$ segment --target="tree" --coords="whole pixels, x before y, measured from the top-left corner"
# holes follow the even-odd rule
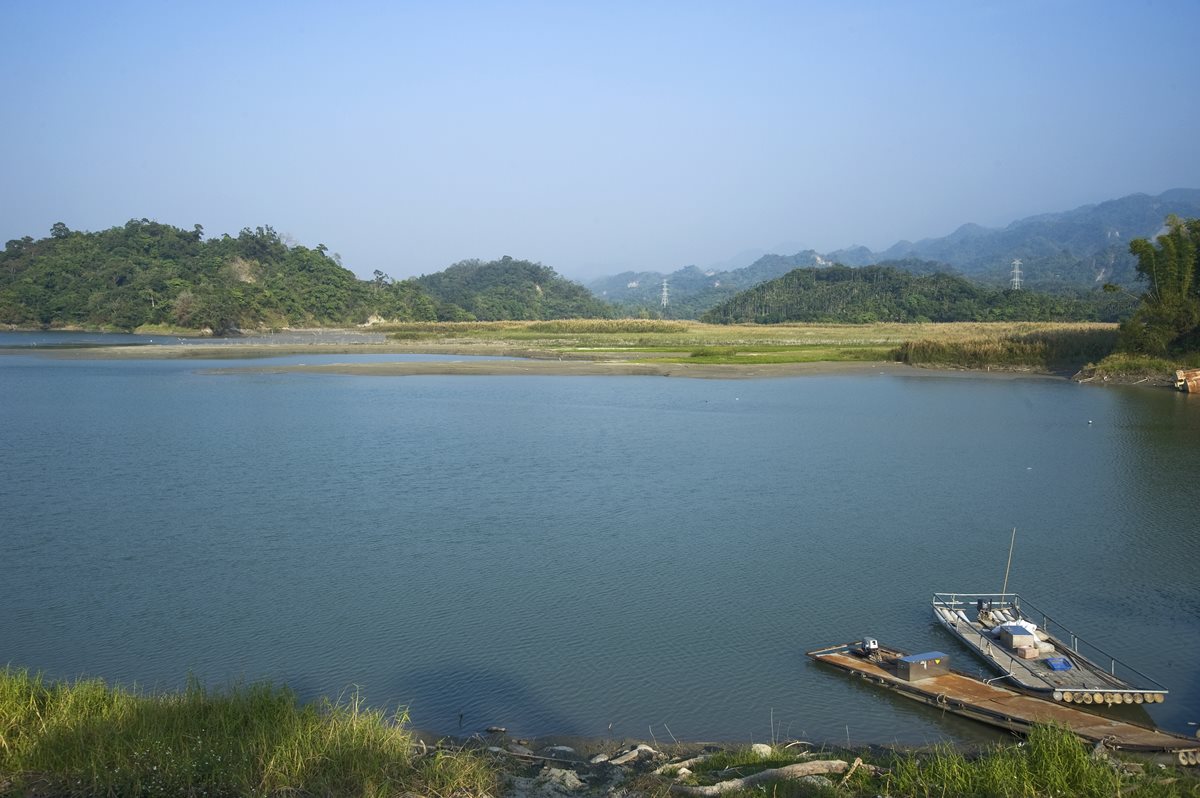
[[[1183,220],[1173,215],[1167,218],[1168,231],[1153,243],[1145,239],[1135,239],[1130,244],[1130,252],[1137,257],[1138,279],[1148,283],[1147,291],[1142,295],[1142,304],[1128,322],[1122,325],[1120,345],[1123,350],[1159,356],[1175,351],[1194,349],[1200,345],[1200,229],[1200,219]]]

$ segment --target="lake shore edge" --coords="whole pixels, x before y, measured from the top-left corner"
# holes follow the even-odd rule
[[[708,798],[753,796],[772,784],[772,794],[790,784],[803,784],[799,795],[836,793],[845,796],[920,795],[953,793],[962,795],[1041,794],[1182,796],[1195,793],[1196,776],[1145,757],[1120,756],[1105,746],[1087,746],[1065,729],[1036,726],[1022,742],[1010,738],[988,745],[943,744],[920,746],[822,743],[771,736],[770,743],[710,743],[620,738],[554,737],[518,738],[499,726],[468,737],[428,736],[410,727],[405,710],[393,714],[365,707],[357,695],[352,701],[303,703],[287,688],[254,683],[211,692],[192,680],[183,692],[150,693],[109,685],[99,678],[57,683],[12,667],[0,671],[0,717],[7,732],[0,753],[0,795],[348,795],[455,796],[462,798],[662,798],[670,794]]]
[[[228,366],[207,368],[205,373],[304,373],[386,377],[436,375],[491,376],[647,376],[707,379],[767,379],[809,376],[864,376],[869,375],[1061,379],[1070,379],[1071,373],[999,366],[979,368],[944,366],[916,366],[890,360],[820,360],[785,363],[687,363],[685,353],[643,353],[635,358],[624,352],[557,352],[486,343],[464,345],[385,343],[231,343],[201,343],[49,349],[9,348],[0,351],[5,354],[32,354],[70,360],[253,360],[308,355],[443,355],[447,360],[380,363],[349,363]],[[495,358],[486,360],[455,360],[454,357]]]
[[[1130,356],[1107,357],[1115,343],[1116,325],[1023,322],[730,325],[632,320],[602,321],[576,319],[550,322],[477,322],[386,324],[366,327],[254,329],[229,338],[179,337],[172,331],[138,330],[137,341],[44,341],[0,350],[0,355],[31,351],[70,359],[177,359],[227,361],[313,356],[329,362],[336,355],[423,355],[422,361],[361,363],[258,363],[226,368],[207,363],[216,374],[248,370],[378,376],[458,375],[481,376],[661,376],[703,379],[763,379],[835,375],[956,376],[1073,379],[1079,383],[1171,387],[1175,364]]]

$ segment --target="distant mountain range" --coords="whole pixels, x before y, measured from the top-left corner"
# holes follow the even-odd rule
[[[239,235],[205,239],[200,224],[189,230],[141,218],[98,232],[74,231],[57,222],[46,237],[8,240],[0,254],[0,324],[18,327],[86,326],[130,330],[148,325],[211,330],[215,335],[256,328],[363,323],[371,318],[395,321],[539,319],[656,315],[720,320],[753,320],[959,318],[1108,318],[1127,310],[1098,295],[1104,283],[1135,285],[1135,260],[1128,250],[1131,239],[1156,237],[1169,214],[1200,219],[1200,190],[1178,188],[1155,197],[1139,194],[1062,213],[1030,217],[996,230],[966,224],[945,238],[899,243],[880,253],[857,247],[823,255],[808,249],[789,255],[767,254],[738,269],[684,267],[672,273],[629,272],[591,282],[590,291],[542,265],[505,256],[495,261],[468,260],[421,278],[397,281],[378,270],[371,281],[359,280],[321,245],[314,249],[288,244],[269,226],[242,229]],[[1028,296],[1004,297],[1012,259],[1021,259]],[[1032,293],[1058,294],[1036,304]],[[1078,308],[1065,300],[1082,299]],[[931,276],[956,279],[910,279]]]
[[[725,271],[690,266],[671,272],[629,272],[593,280],[587,285],[598,297],[626,308],[661,308],[662,282],[667,280],[668,302],[666,316],[694,317],[753,285],[782,276],[795,268],[821,266],[837,263],[850,266],[885,265],[922,273],[934,271],[958,272],[985,284],[1000,286],[1009,283],[1013,259],[1020,259],[1025,287],[1044,291],[1074,293],[1101,287],[1105,282],[1132,287],[1136,282],[1135,261],[1128,249],[1130,239],[1155,237],[1163,229],[1166,216],[1200,217],[1200,189],[1173,189],[1158,195],[1135,194],[1064,212],[1030,216],[999,230],[966,223],[946,237],[900,242],[878,253],[862,246],[821,254],[809,249],[792,255],[765,255],[747,267]]]

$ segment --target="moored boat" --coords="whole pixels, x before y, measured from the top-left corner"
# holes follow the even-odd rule
[[[1000,674],[997,678],[1006,680],[1017,689],[1054,701],[1085,705],[1103,705],[1161,703],[1169,692],[1165,687],[1139,671],[1085,641],[1015,593],[934,593],[932,606],[935,619]]]
[[[912,654],[883,645],[871,638],[807,652],[812,659],[832,666],[943,712],[949,712],[1019,734],[1028,734],[1036,724],[1055,724],[1068,729],[1083,740],[1130,751],[1171,753],[1183,765],[1200,765],[1200,740],[1153,728],[1116,717],[1107,717],[1084,711],[1087,707],[1068,706],[1042,700],[1028,693],[983,680],[951,668],[949,656],[940,651]]]

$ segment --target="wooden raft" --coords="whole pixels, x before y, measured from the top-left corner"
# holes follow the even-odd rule
[[[1074,707],[1021,693],[995,684],[990,684],[957,671],[913,681],[905,681],[877,663],[850,653],[856,642],[808,652],[809,657],[854,674],[934,707],[1017,733],[1026,734],[1034,724],[1054,724],[1067,728],[1084,740],[1094,743],[1102,742],[1113,748],[1134,751],[1175,753],[1182,765],[1200,764],[1200,740],[1190,738],[1087,712]]]

